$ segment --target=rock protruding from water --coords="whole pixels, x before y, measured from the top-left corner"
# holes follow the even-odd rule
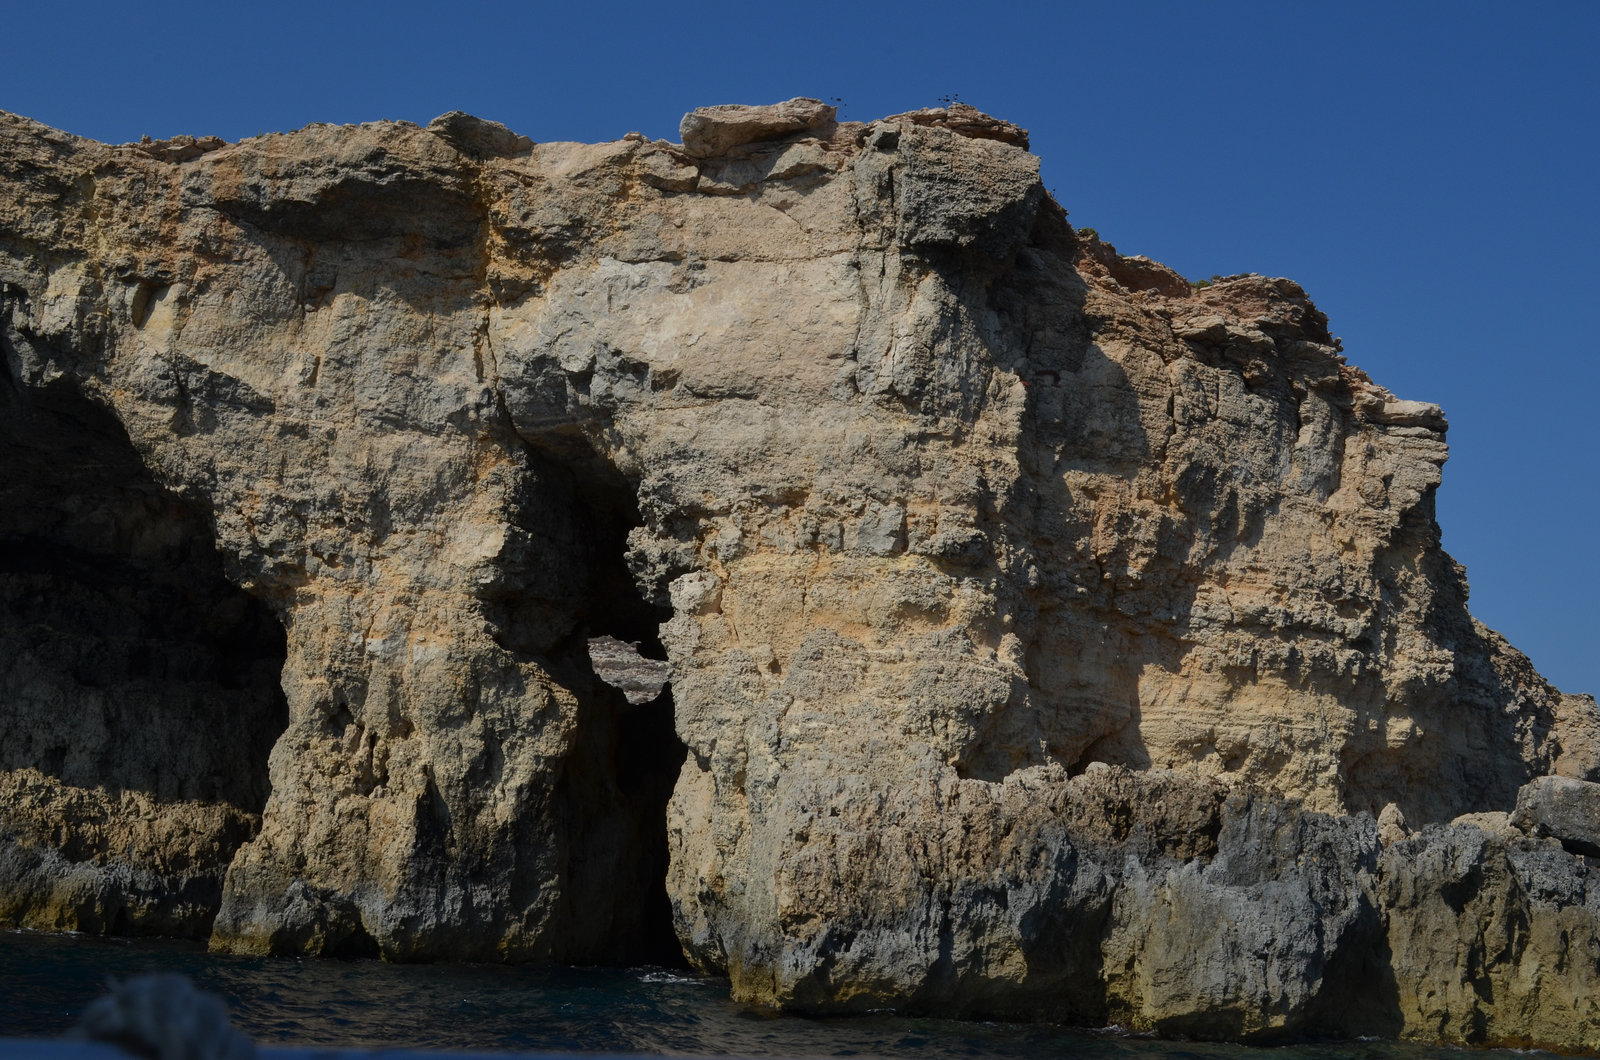
[[[115,1045],[132,1055],[147,1060],[254,1060],[257,1053],[253,1042],[231,1026],[226,1005],[220,997],[198,990],[185,976],[164,974],[138,977],[113,985],[110,992],[89,1005],[80,1019],[74,1036]]]

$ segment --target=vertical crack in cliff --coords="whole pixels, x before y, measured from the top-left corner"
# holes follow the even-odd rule
[[[33,388],[0,374],[0,545],[0,922],[96,932],[205,935],[218,908],[223,874],[235,850],[256,833],[269,788],[267,754],[288,720],[279,678],[285,657],[285,632],[265,606],[226,581],[206,511],[159,485],[114,417],[63,381]],[[14,335],[0,336],[9,356]]]
[[[556,959],[585,964],[683,964],[666,892],[667,851],[666,807],[687,752],[674,730],[673,705],[658,628],[671,611],[644,600],[624,562],[629,530],[641,523],[632,487],[610,463],[578,443],[526,449],[527,468],[512,511],[512,544],[502,558],[502,576],[483,596],[497,640],[509,650],[541,663],[579,702],[576,730],[555,793],[564,885],[551,948]]]

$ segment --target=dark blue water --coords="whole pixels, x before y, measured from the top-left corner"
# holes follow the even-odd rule
[[[212,956],[197,944],[0,932],[0,1037],[53,1037],[68,1029],[108,980],[153,972],[179,972],[227,1000],[236,1026],[262,1044],[283,1046],[396,1047],[443,1050],[636,1052],[661,1055],[828,1056],[947,1058],[1081,1057],[1098,1060],[1425,1060],[1446,1055],[1462,1060],[1462,1051],[1373,1042],[1304,1045],[1272,1049],[1140,1040],[1040,1024],[977,1023],[884,1016],[826,1019],[777,1016],[729,1001],[725,980],[699,979],[659,969],[540,969],[471,965],[420,965]],[[1470,1060],[1507,1060],[1520,1054],[1502,1051],[1472,1052]]]

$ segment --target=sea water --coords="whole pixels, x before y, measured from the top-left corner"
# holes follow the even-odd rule
[[[1222,1044],[1165,1042],[1042,1024],[990,1023],[911,1018],[888,1014],[823,1019],[780,1016],[729,1000],[726,981],[661,968],[559,969],[450,964],[397,965],[380,962],[227,957],[208,954],[200,944],[0,932],[0,1038],[52,1037],[64,1033],[110,980],[155,972],[178,972],[226,1000],[236,1027],[265,1046],[511,1052],[605,1052],[687,1056],[993,1058],[1081,1057],[1094,1060],[1408,1060],[1463,1055],[1463,1051],[1379,1042],[1315,1043],[1260,1049]],[[1507,1051],[1474,1051],[1471,1058],[1515,1057]]]

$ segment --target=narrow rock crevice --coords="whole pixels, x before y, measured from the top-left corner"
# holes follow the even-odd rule
[[[579,702],[576,730],[554,793],[565,888],[551,943],[556,959],[578,964],[683,964],[665,888],[667,865],[666,807],[687,752],[674,730],[673,701],[658,629],[671,610],[645,601],[624,561],[629,531],[641,522],[631,485],[614,467],[584,449],[529,450],[521,492],[512,505],[513,540],[502,559],[502,578],[485,590],[484,601],[497,640],[510,651],[540,660]]]

